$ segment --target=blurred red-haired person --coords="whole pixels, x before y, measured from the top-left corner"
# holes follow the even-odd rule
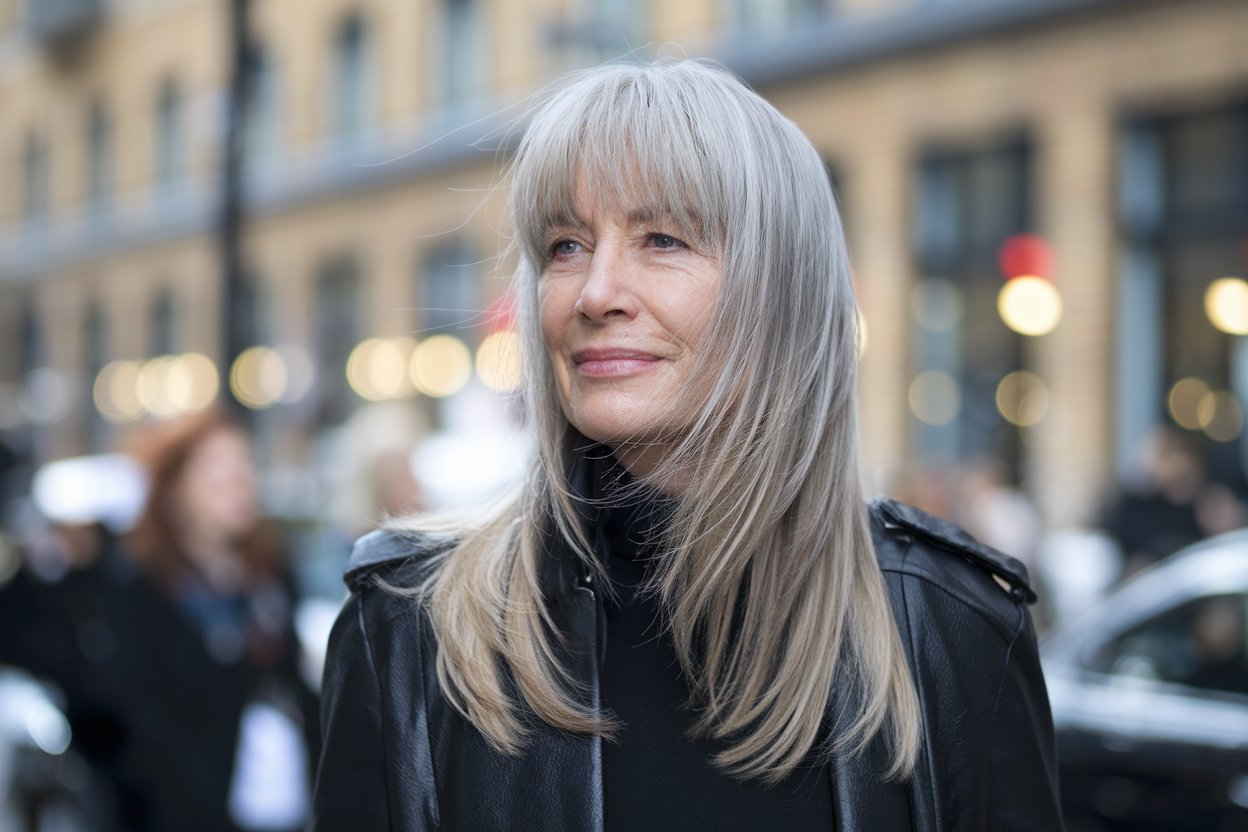
[[[211,411],[158,425],[140,436],[132,451],[148,472],[147,504],[124,545],[134,572],[120,583],[118,612],[130,739],[129,772],[142,799],[130,808],[132,826],[145,830],[295,830],[303,827],[318,744],[315,695],[299,675],[299,646],[293,625],[295,592],[278,535],[259,517],[250,443],[244,430],[221,412]]]

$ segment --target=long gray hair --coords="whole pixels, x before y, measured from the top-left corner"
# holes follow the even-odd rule
[[[566,482],[579,437],[564,415],[538,321],[538,284],[548,260],[547,232],[573,214],[579,184],[605,208],[656,207],[722,266],[722,284],[687,400],[697,405],[692,424],[671,442],[649,483],[682,482],[650,588],[659,600],[698,714],[692,732],[727,744],[712,761],[733,776],[776,782],[815,754],[857,752],[882,731],[891,751],[887,776],[900,779],[911,773],[921,740],[918,707],[870,537],[859,471],[856,385],[860,327],[841,225],[821,158],[797,127],[726,71],[695,61],[603,66],[574,76],[546,97],[528,124],[509,173],[527,412],[538,438],[537,459],[522,489],[471,524],[414,520],[415,527],[456,534],[455,548],[435,563],[418,590],[438,637],[438,677],[448,699],[503,753],[519,753],[527,735],[508,675],[526,706],[550,725],[572,732],[611,735],[617,724],[585,705],[558,657],[558,640],[539,580],[544,536],[560,533],[602,585],[609,586]],[[825,719],[834,690],[850,705],[838,709],[831,731]]]

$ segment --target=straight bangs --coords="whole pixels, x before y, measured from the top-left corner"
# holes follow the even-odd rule
[[[555,227],[579,224],[575,209],[579,188],[592,195],[597,209],[622,214],[642,210],[672,223],[685,241],[717,259],[724,249],[732,185],[722,162],[732,158],[731,138],[716,118],[702,118],[699,111],[709,108],[704,88],[696,98],[678,73],[646,73],[636,67],[618,66],[575,77],[569,85],[558,90],[529,125],[512,168],[512,215],[522,253],[537,274],[549,261],[549,232]],[[734,103],[726,97],[713,108],[720,113]]]

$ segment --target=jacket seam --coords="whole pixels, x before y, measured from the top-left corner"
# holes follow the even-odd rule
[[[361,598],[361,603],[357,603],[357,615],[365,650],[365,657],[374,682],[377,686],[379,702],[378,728],[382,737],[381,748],[383,771],[387,772],[383,783],[386,799],[386,807],[387,827],[392,830],[394,816],[391,797],[389,778],[390,767],[387,758],[387,746],[384,727],[382,722],[385,709],[380,700],[384,695],[373,653],[373,646],[368,634]]]
[[[970,601],[961,594],[954,592],[932,576],[923,571],[906,567],[904,563],[895,567],[881,566],[881,572],[889,572],[920,580],[946,595],[973,612],[996,632],[1007,645],[1011,644],[1016,635],[1005,629],[1010,626],[991,613],[985,611],[978,605]],[[906,556],[908,556],[912,543],[907,543],[906,550]]]
[[[925,723],[924,730],[923,754],[928,768],[926,780],[937,830],[941,825],[941,812],[935,782],[935,762],[932,756],[930,737]],[[912,655],[916,648],[913,625],[906,583],[903,579],[901,585],[903,607],[906,619],[907,635]],[[920,714],[928,714],[927,692],[918,678],[919,674],[915,673],[914,678],[916,692],[920,699]],[[913,542],[913,537],[907,544],[901,560],[903,564],[909,558]]]
[[[1026,615],[1020,615],[1013,637],[1008,641],[1001,674],[994,697],[992,711],[989,723],[989,734],[988,739],[990,747],[994,745],[993,738],[996,732],[997,720],[1001,698],[1008,678],[1013,655],[1013,651],[1025,626],[1026,620]],[[992,788],[988,788],[987,792],[991,801]],[[986,805],[984,813],[988,814]]]
[[[429,773],[431,790],[429,801],[432,810],[430,819],[435,829],[441,828],[440,806],[438,800],[439,791],[437,781],[436,766],[433,765],[433,753],[431,735],[429,705],[431,698],[428,683],[428,674],[423,672],[426,668],[425,644],[422,633],[418,631],[415,635],[416,650],[418,651],[417,665],[422,671],[419,683],[424,694],[420,706],[425,725],[424,736],[424,748],[429,765]]]

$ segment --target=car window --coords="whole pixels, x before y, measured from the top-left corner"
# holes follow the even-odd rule
[[[1248,695],[1248,640],[1246,636],[1246,611],[1248,600],[1242,593],[1203,597],[1190,601],[1150,619],[1102,645],[1090,658],[1088,669],[1117,676],[1148,679],[1208,690]]]

